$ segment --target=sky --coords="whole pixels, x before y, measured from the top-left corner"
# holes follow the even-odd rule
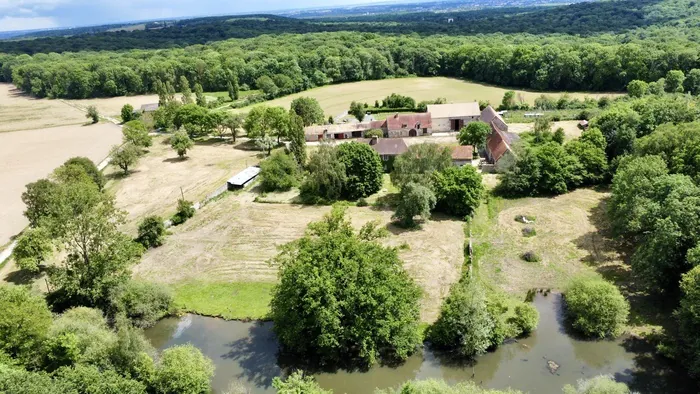
[[[131,21],[194,16],[219,15],[282,10],[290,9],[373,3],[378,0],[253,0],[141,0],[0,0],[0,31],[27,30],[62,27],[97,25]]]

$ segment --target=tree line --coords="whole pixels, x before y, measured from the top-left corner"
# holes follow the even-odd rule
[[[694,68],[699,68],[697,44],[638,40],[622,43],[561,37],[515,36],[510,38],[485,36],[467,37],[430,36],[425,38],[346,32],[295,35],[263,36],[244,40],[230,40],[188,47],[150,51],[57,53],[28,55],[0,55],[0,81],[12,82],[22,90],[37,97],[74,98],[139,94],[157,92],[159,84],[169,83],[176,88],[183,76],[192,84],[198,84],[206,91],[227,91],[234,76],[242,90],[258,88],[269,98],[336,83],[410,76],[449,76],[508,86],[545,90],[621,91],[633,80],[654,81],[665,76],[671,70],[680,70],[687,74]]]

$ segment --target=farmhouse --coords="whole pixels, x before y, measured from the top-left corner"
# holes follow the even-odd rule
[[[360,141],[361,142],[369,144],[371,148],[377,152],[382,159],[385,171],[390,171],[393,167],[393,162],[396,157],[397,156],[407,151],[408,147],[403,138],[393,138],[389,139],[373,137],[373,138]]]
[[[260,172],[260,168],[256,166],[252,166],[245,169],[231,178],[227,182],[227,187],[229,190],[233,190],[242,188],[246,186],[258,176]]]
[[[481,121],[489,124],[493,127],[495,127],[502,131],[508,132],[508,126],[502,117],[489,105],[482,111],[480,119]]]
[[[425,113],[405,115],[401,115],[397,113],[387,119],[381,127],[390,138],[409,137],[422,136],[432,134],[432,118],[431,113]]]
[[[432,117],[433,131],[440,132],[459,131],[463,127],[470,122],[481,119],[482,113],[477,102],[469,103],[441,104],[428,105],[427,108]]]

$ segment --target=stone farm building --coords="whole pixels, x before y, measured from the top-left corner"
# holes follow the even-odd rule
[[[432,119],[430,113],[420,113],[416,114],[395,114],[390,116],[385,120],[360,123],[346,123],[326,125],[320,125],[310,126],[305,128],[306,141],[334,140],[338,140],[354,138],[363,138],[366,132],[371,130],[378,129],[383,131],[385,137],[394,138],[422,136],[432,134]]]
[[[443,104],[428,105],[427,110],[430,114],[432,118],[433,132],[442,132],[459,131],[467,124],[473,121],[480,120],[482,113],[477,102],[471,102],[469,103]]]

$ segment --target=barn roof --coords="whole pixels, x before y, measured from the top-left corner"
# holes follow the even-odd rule
[[[257,177],[260,172],[260,168],[256,166],[252,166],[245,169],[229,179],[227,183],[234,186],[243,186],[256,177]]]
[[[406,114],[402,115],[398,114],[393,115],[387,118],[387,130],[413,129],[432,128],[432,117],[430,113],[421,113],[419,114]]]
[[[368,144],[381,156],[396,156],[406,152],[409,148],[403,138],[373,138],[371,139],[365,139],[360,141]]]
[[[499,161],[506,152],[511,151],[511,146],[513,142],[520,138],[515,134],[500,130],[491,122],[492,133],[487,138],[486,145],[494,163]]]
[[[140,108],[141,111],[144,112],[152,112],[156,111],[159,107],[159,104],[157,103],[152,103],[148,104],[143,104]]]
[[[505,122],[501,116],[494,110],[492,106],[488,105],[481,113],[481,121],[488,123],[491,123],[494,119],[498,119],[505,124]]]
[[[481,113],[478,102],[471,102],[470,103],[438,104],[428,105],[427,109],[433,118],[448,118],[471,117],[478,117]]]
[[[473,159],[473,146],[468,145],[466,146],[457,146],[453,148],[452,153],[452,159],[458,161],[464,161]]]

